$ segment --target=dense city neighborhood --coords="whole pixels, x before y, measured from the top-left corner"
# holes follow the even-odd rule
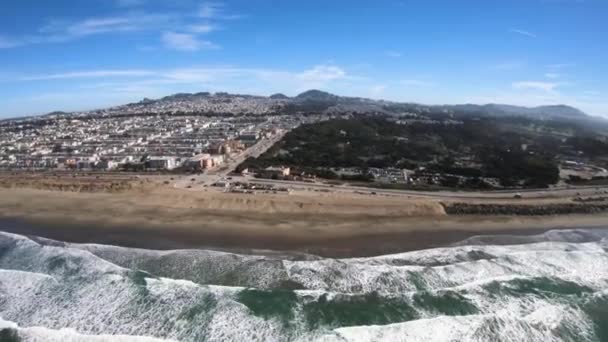
[[[15,125],[3,126],[0,132],[0,169],[30,169],[125,170],[171,170],[181,167],[197,170],[213,168],[223,163],[225,157],[238,154],[262,139],[274,137],[284,131],[300,124],[301,119],[270,116],[262,117],[219,117],[158,115],[154,116],[111,117],[82,118],[67,116],[50,120],[42,119],[21,122]]]
[[[231,174],[238,181],[251,181],[250,178],[338,185],[349,184],[398,189],[425,189],[456,188],[486,190],[505,188],[543,187],[570,184],[578,185],[603,183],[608,175],[605,148],[607,142],[593,136],[593,131],[563,117],[568,115],[582,123],[587,119],[572,108],[530,108],[494,105],[480,106],[427,106],[338,96],[313,89],[291,98],[279,93],[268,97],[222,93],[175,94],[157,100],[145,99],[140,102],[98,110],[67,113],[57,111],[46,115],[0,121],[0,171],[57,171],[210,174],[215,177],[177,182],[176,186],[197,189],[196,185],[215,185],[232,187],[226,177]],[[557,113],[547,119],[545,113]]]

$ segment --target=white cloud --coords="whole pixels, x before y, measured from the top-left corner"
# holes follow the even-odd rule
[[[158,83],[186,83],[190,82],[194,83],[226,79],[249,78],[270,82],[274,81],[296,83],[301,85],[309,83],[325,83],[349,78],[345,70],[335,65],[318,65],[303,71],[297,72],[269,69],[244,68],[232,67],[199,67],[158,70],[135,69],[74,71],[61,73],[23,76],[16,79],[20,81],[54,80],[65,79],[123,78],[130,78],[135,82]],[[189,42],[189,38],[182,38],[180,33],[176,35],[180,35],[176,41],[184,44],[184,48],[195,48],[197,43]],[[144,78],[141,82],[132,78]],[[170,37],[174,38],[175,34]]]
[[[96,78],[104,82],[78,83],[81,87],[86,85],[97,84],[105,91],[116,91],[116,89],[142,89],[141,96],[147,96],[151,94],[167,94],[179,91],[199,91],[203,88],[230,91],[249,91],[255,93],[266,92],[285,92],[294,94],[303,90],[314,88],[327,88],[335,85],[348,86],[343,81],[358,80],[357,85],[366,90],[358,94],[368,96],[368,91],[372,86],[363,79],[350,76],[340,67],[333,65],[318,65],[307,70],[301,71],[293,71],[219,66],[215,67],[199,67],[158,70],[97,70],[68,72],[56,74],[36,75],[16,78],[20,81],[75,79],[92,80]]]
[[[221,12],[224,6],[222,3],[213,2],[209,2],[201,5],[198,14],[199,17],[207,19],[212,19],[218,17]]]
[[[369,96],[373,98],[376,98],[380,96],[384,93],[387,88],[385,85],[375,85],[371,87],[369,92]]]
[[[80,21],[67,21],[57,20],[51,21],[37,30],[36,34],[31,34],[18,37],[0,37],[0,48],[12,48],[26,45],[68,42],[93,35],[122,32],[153,30],[158,30],[164,27],[173,27],[178,26],[178,18],[170,15],[158,14],[140,13],[136,15],[132,15],[88,18]]]
[[[326,82],[334,80],[341,79],[346,77],[346,72],[341,68],[336,66],[328,65],[318,65],[297,75],[298,79],[308,82]]]
[[[512,28],[514,29],[510,29],[509,32],[514,33],[532,38],[536,38],[539,37],[535,34],[525,30]]]
[[[75,36],[84,36],[94,34],[135,30],[140,28],[141,23],[139,19],[124,17],[110,17],[108,18],[98,18],[88,19],[67,27],[66,33]]]
[[[385,52],[386,56],[393,58],[398,58],[402,57],[402,53],[398,51],[390,50]]]
[[[526,64],[525,62],[519,61],[507,61],[505,62],[499,63],[491,67],[492,69],[501,70],[514,70],[523,68]]]
[[[573,67],[577,64],[571,63],[557,63],[555,64],[550,64],[546,66],[547,68],[552,69],[561,69]]]
[[[424,80],[412,79],[404,79],[399,81],[399,84],[406,86],[425,87],[433,86],[436,84],[433,82]]]
[[[153,81],[150,83],[161,82],[170,83],[174,82],[181,83],[185,83],[208,82],[218,78],[217,75],[225,75],[229,74],[229,71],[223,68],[185,68],[183,69],[178,69],[162,72],[159,76],[164,79]]]
[[[225,10],[225,4],[221,2],[206,2],[201,5],[198,12],[198,17],[205,19],[225,20],[229,20],[240,19],[244,16],[237,14],[227,14]]]
[[[576,4],[574,3],[581,4],[583,3],[587,0],[541,0],[541,2],[554,4],[561,3],[569,3]]]
[[[188,26],[188,31],[195,33],[204,34],[206,34],[214,31],[218,29],[217,28],[216,26],[209,23],[206,23],[202,24],[192,25]]]
[[[96,70],[92,71],[72,72],[52,74],[33,76],[28,76],[20,78],[21,81],[48,80],[70,79],[83,78],[96,78],[119,77],[143,77],[155,75],[155,73],[151,71],[145,70]]]
[[[0,49],[5,49],[17,47],[24,44],[21,42],[13,39],[2,37],[0,37]]]
[[[561,77],[562,76],[558,73],[545,73],[545,77],[551,79],[556,79]]]
[[[538,90],[546,92],[551,92],[558,88],[562,83],[551,82],[533,81],[523,81],[519,82],[513,82],[511,87],[515,89],[526,90]]]
[[[220,48],[211,42],[198,39],[195,34],[184,33],[170,32],[166,32],[162,35],[161,39],[166,48],[182,51],[197,51],[201,49],[215,49]]]
[[[87,37],[92,35],[146,31],[157,32],[162,35],[163,32],[185,32],[199,34],[208,34],[218,29],[217,25],[209,21],[195,22],[199,15],[193,15],[189,12],[178,12],[166,14],[158,13],[124,11],[116,15],[85,18],[81,20],[52,20],[43,25],[32,33],[19,36],[0,36],[0,49],[12,48],[26,45],[56,43],[64,43]],[[209,3],[202,5],[199,13],[201,18],[218,20],[225,19],[233,19],[239,16],[231,15],[225,15],[220,11],[224,6],[220,3]],[[213,48],[215,46],[204,41],[200,41],[190,45],[189,49]],[[141,0],[116,0],[118,5],[136,6]],[[182,35],[181,39],[188,39]],[[191,42],[198,39],[190,39]],[[185,42],[180,46],[186,46]]]
[[[398,101],[411,101],[425,103],[506,103],[518,105],[535,106],[549,104],[567,104],[572,105],[592,114],[608,115],[608,105],[597,91],[582,92],[580,96],[563,94],[559,86],[567,83],[559,83],[532,81],[514,82],[510,88],[499,90],[475,91],[475,94],[447,95],[436,92],[429,92],[422,87],[436,85],[427,77],[420,76],[416,79],[405,79],[400,82],[390,83],[388,87],[380,81],[353,75],[343,67],[333,64],[321,64],[304,70],[289,70],[252,68],[229,66],[193,66],[189,68],[101,70],[82,70],[29,76],[9,74],[2,77],[3,82],[26,82],[74,80],[74,82],[62,82],[70,88],[59,94],[57,100],[39,99],[37,103],[26,104],[8,99],[0,99],[9,104],[4,110],[22,113],[45,112],[64,108],[68,103],[70,109],[79,110],[90,106],[102,107],[136,101],[144,97],[155,98],[178,92],[221,91],[265,95],[280,92],[290,95],[312,88],[317,88],[343,95],[382,98]],[[406,93],[398,85],[411,86]],[[416,92],[416,87],[421,88],[420,93]],[[592,97],[582,95],[597,95]]]
[[[40,34],[38,38],[43,42],[48,41],[66,41],[90,35],[106,33],[157,29],[161,27],[167,27],[176,25],[176,17],[171,15],[144,13],[139,13],[136,15],[127,15],[103,17],[94,17],[75,22],[55,21],[50,22],[39,30]]]
[[[115,0],[116,4],[117,5],[121,7],[126,7],[137,6],[141,5],[145,3],[145,0]]]

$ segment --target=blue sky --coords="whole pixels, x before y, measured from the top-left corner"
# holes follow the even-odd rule
[[[85,110],[137,101],[145,97],[156,98],[178,92],[221,91],[267,95],[277,92],[293,95],[312,87],[339,94],[434,104],[499,102],[527,106],[563,103],[576,106],[593,115],[608,115],[608,1],[600,0],[309,0],[227,0],[223,1],[165,0],[7,0],[0,3],[0,118],[62,110]]]

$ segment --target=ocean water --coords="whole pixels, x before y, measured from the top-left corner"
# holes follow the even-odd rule
[[[207,250],[157,251],[89,244],[73,244],[0,232],[0,341],[442,341],[608,341],[608,230],[554,231],[531,237],[479,236],[448,247],[367,258],[331,259],[308,255],[276,254],[243,255]]]

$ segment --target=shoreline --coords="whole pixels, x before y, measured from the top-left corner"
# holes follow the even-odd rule
[[[195,192],[159,187],[115,193],[83,193],[25,189],[0,189],[0,230],[25,235],[33,235],[66,242],[93,243],[161,250],[184,249],[200,249],[223,250],[244,253],[253,250],[304,253],[336,258],[373,256],[446,246],[479,235],[534,235],[555,229],[608,228],[608,213],[581,214],[546,216],[447,215],[441,200],[374,197],[338,194],[250,195],[228,194],[215,191]]]
[[[41,222],[26,219],[2,218],[0,222],[0,231],[21,235],[41,237],[62,242],[105,245],[162,251],[200,249],[242,254],[306,254],[331,258],[345,258],[370,257],[452,246],[474,237],[487,236],[504,236],[506,241],[511,237],[527,237],[544,233],[551,230],[592,229],[606,229],[608,225],[604,224],[561,226],[540,225],[527,227],[519,226],[496,225],[487,230],[480,226],[464,229],[459,225],[432,230],[419,229],[400,231],[360,234],[342,237],[326,238],[316,238],[288,237],[277,235],[255,234],[221,233],[210,231],[179,228],[169,229],[165,227],[140,227],[85,225],[55,222]]]

